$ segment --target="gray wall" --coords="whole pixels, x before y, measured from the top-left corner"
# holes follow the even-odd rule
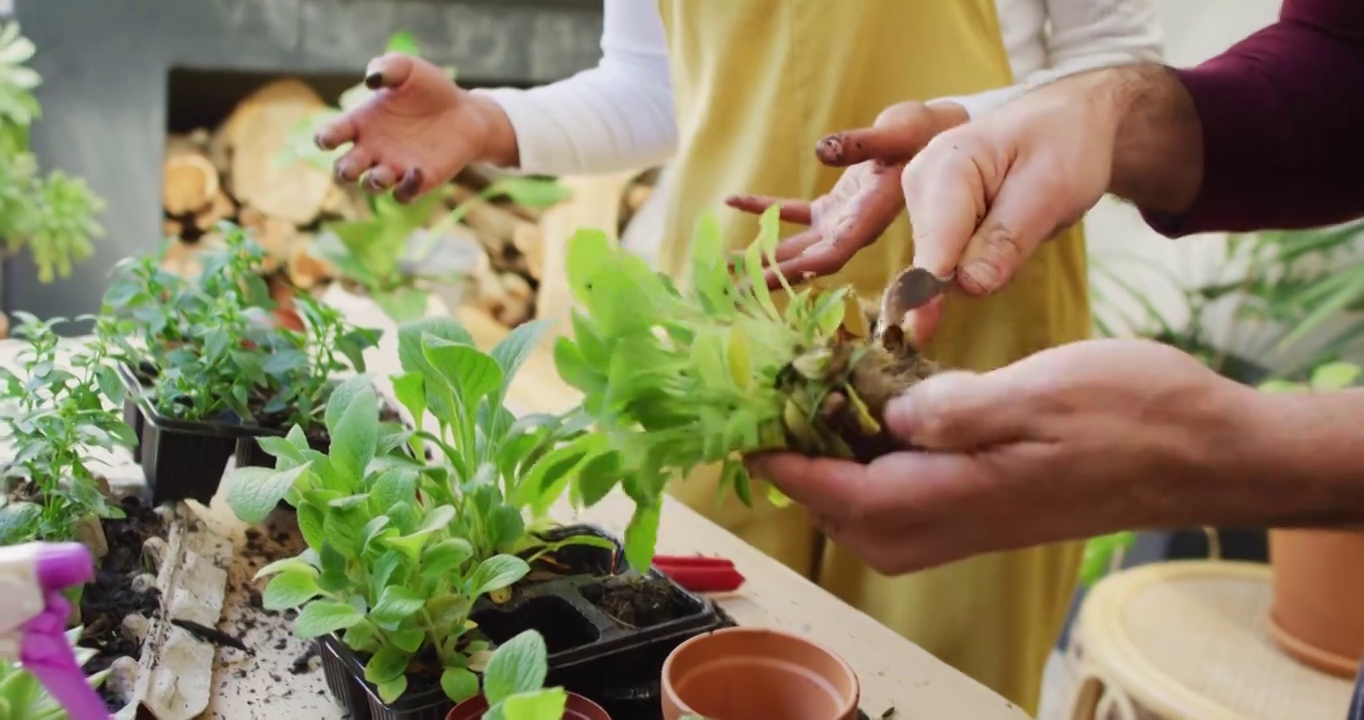
[[[358,80],[368,59],[381,52],[392,32],[409,31],[417,37],[427,58],[458,67],[461,79],[476,84],[537,84],[566,76],[597,62],[601,27],[601,0],[162,0],[13,0],[14,14],[39,49],[33,65],[46,80],[38,93],[45,115],[34,130],[33,147],[43,165],[83,177],[110,204],[101,219],[108,232],[91,260],[77,268],[70,278],[42,286],[26,256],[5,263],[3,284],[5,311],[23,309],[41,316],[70,316],[97,310],[110,267],[121,258],[155,248],[161,234],[160,172],[166,125],[168,71],[173,67],[291,73],[349,74]]]

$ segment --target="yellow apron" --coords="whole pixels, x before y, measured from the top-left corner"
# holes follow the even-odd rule
[[[659,0],[670,50],[680,135],[660,269],[684,280],[689,232],[703,212],[717,210],[730,244],[737,249],[749,243],[758,229],[755,218],[722,208],[723,198],[737,192],[810,199],[829,190],[841,172],[818,164],[813,152],[817,139],[833,131],[868,126],[882,109],[896,102],[977,92],[1010,84],[1013,79],[992,0]],[[714,472],[700,472],[671,491],[681,500],[951,664],[1035,714],[1042,669],[1072,595],[1081,545],[1073,544],[981,557],[909,576],[889,579],[870,570],[851,554],[820,537],[801,508],[743,507],[730,497],[717,505]],[[1083,235],[1077,226],[1045,243],[1009,287],[991,298],[951,297],[931,349],[947,365],[978,370],[995,369],[1041,349],[1086,337],[1090,328]],[[874,300],[893,274],[910,263],[912,248],[907,218],[901,217],[876,245],[860,254],[840,276]]]

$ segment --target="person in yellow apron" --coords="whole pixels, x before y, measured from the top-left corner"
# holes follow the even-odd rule
[[[939,105],[943,127],[923,128],[927,136],[1007,99],[1017,66],[1037,80],[1090,67],[1160,57],[1151,0],[736,0],[605,0],[602,64],[563,81],[531,90],[464,91],[431,64],[394,54],[373,61],[365,79],[377,94],[321,131],[317,142],[328,149],[354,143],[336,165],[337,176],[406,200],[447,181],[469,162],[483,161],[545,174],[576,174],[654,166],[670,160],[664,236],[657,253],[659,268],[685,282],[686,242],[695,221],[736,193],[810,199],[830,192],[842,172],[815,160],[815,142],[832,132],[869,125],[885,108],[902,102],[954,97],[957,103]],[[1067,544],[983,557],[904,577],[883,577],[817,533],[803,508],[743,507],[731,498],[716,505],[715,473],[699,472],[671,492],[726,528],[1030,711],[1036,708],[1041,672],[1072,593],[1081,545]],[[930,350],[945,364],[976,370],[994,369],[1042,349],[1090,335],[1083,231],[1074,226],[1046,243],[1010,285],[992,298],[956,297],[945,309]],[[909,220],[901,217],[832,279],[852,283],[864,297],[874,301],[892,276],[911,262]],[[751,213],[720,212],[722,229],[734,249],[747,245],[757,231]],[[1046,68],[1047,58],[1061,58],[1069,66]],[[783,231],[794,235],[804,228],[788,223]]]

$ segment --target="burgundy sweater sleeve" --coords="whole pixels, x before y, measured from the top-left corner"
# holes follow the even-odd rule
[[[1194,101],[1202,128],[1204,159],[1202,186],[1194,205],[1182,217],[1172,218],[1145,212],[1146,222],[1163,235],[1175,237],[1198,232],[1301,228],[1335,224],[1364,215],[1364,0],[1284,0],[1279,20],[1198,67],[1177,72]]]

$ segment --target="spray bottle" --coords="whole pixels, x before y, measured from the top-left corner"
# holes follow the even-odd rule
[[[0,657],[12,662],[18,661],[22,667],[36,677],[73,720],[107,720],[110,715],[103,701],[89,684],[65,637],[66,623],[72,608],[61,591],[90,582],[93,577],[93,559],[88,549],[80,543],[50,543],[35,542],[0,548],[0,626]]]

